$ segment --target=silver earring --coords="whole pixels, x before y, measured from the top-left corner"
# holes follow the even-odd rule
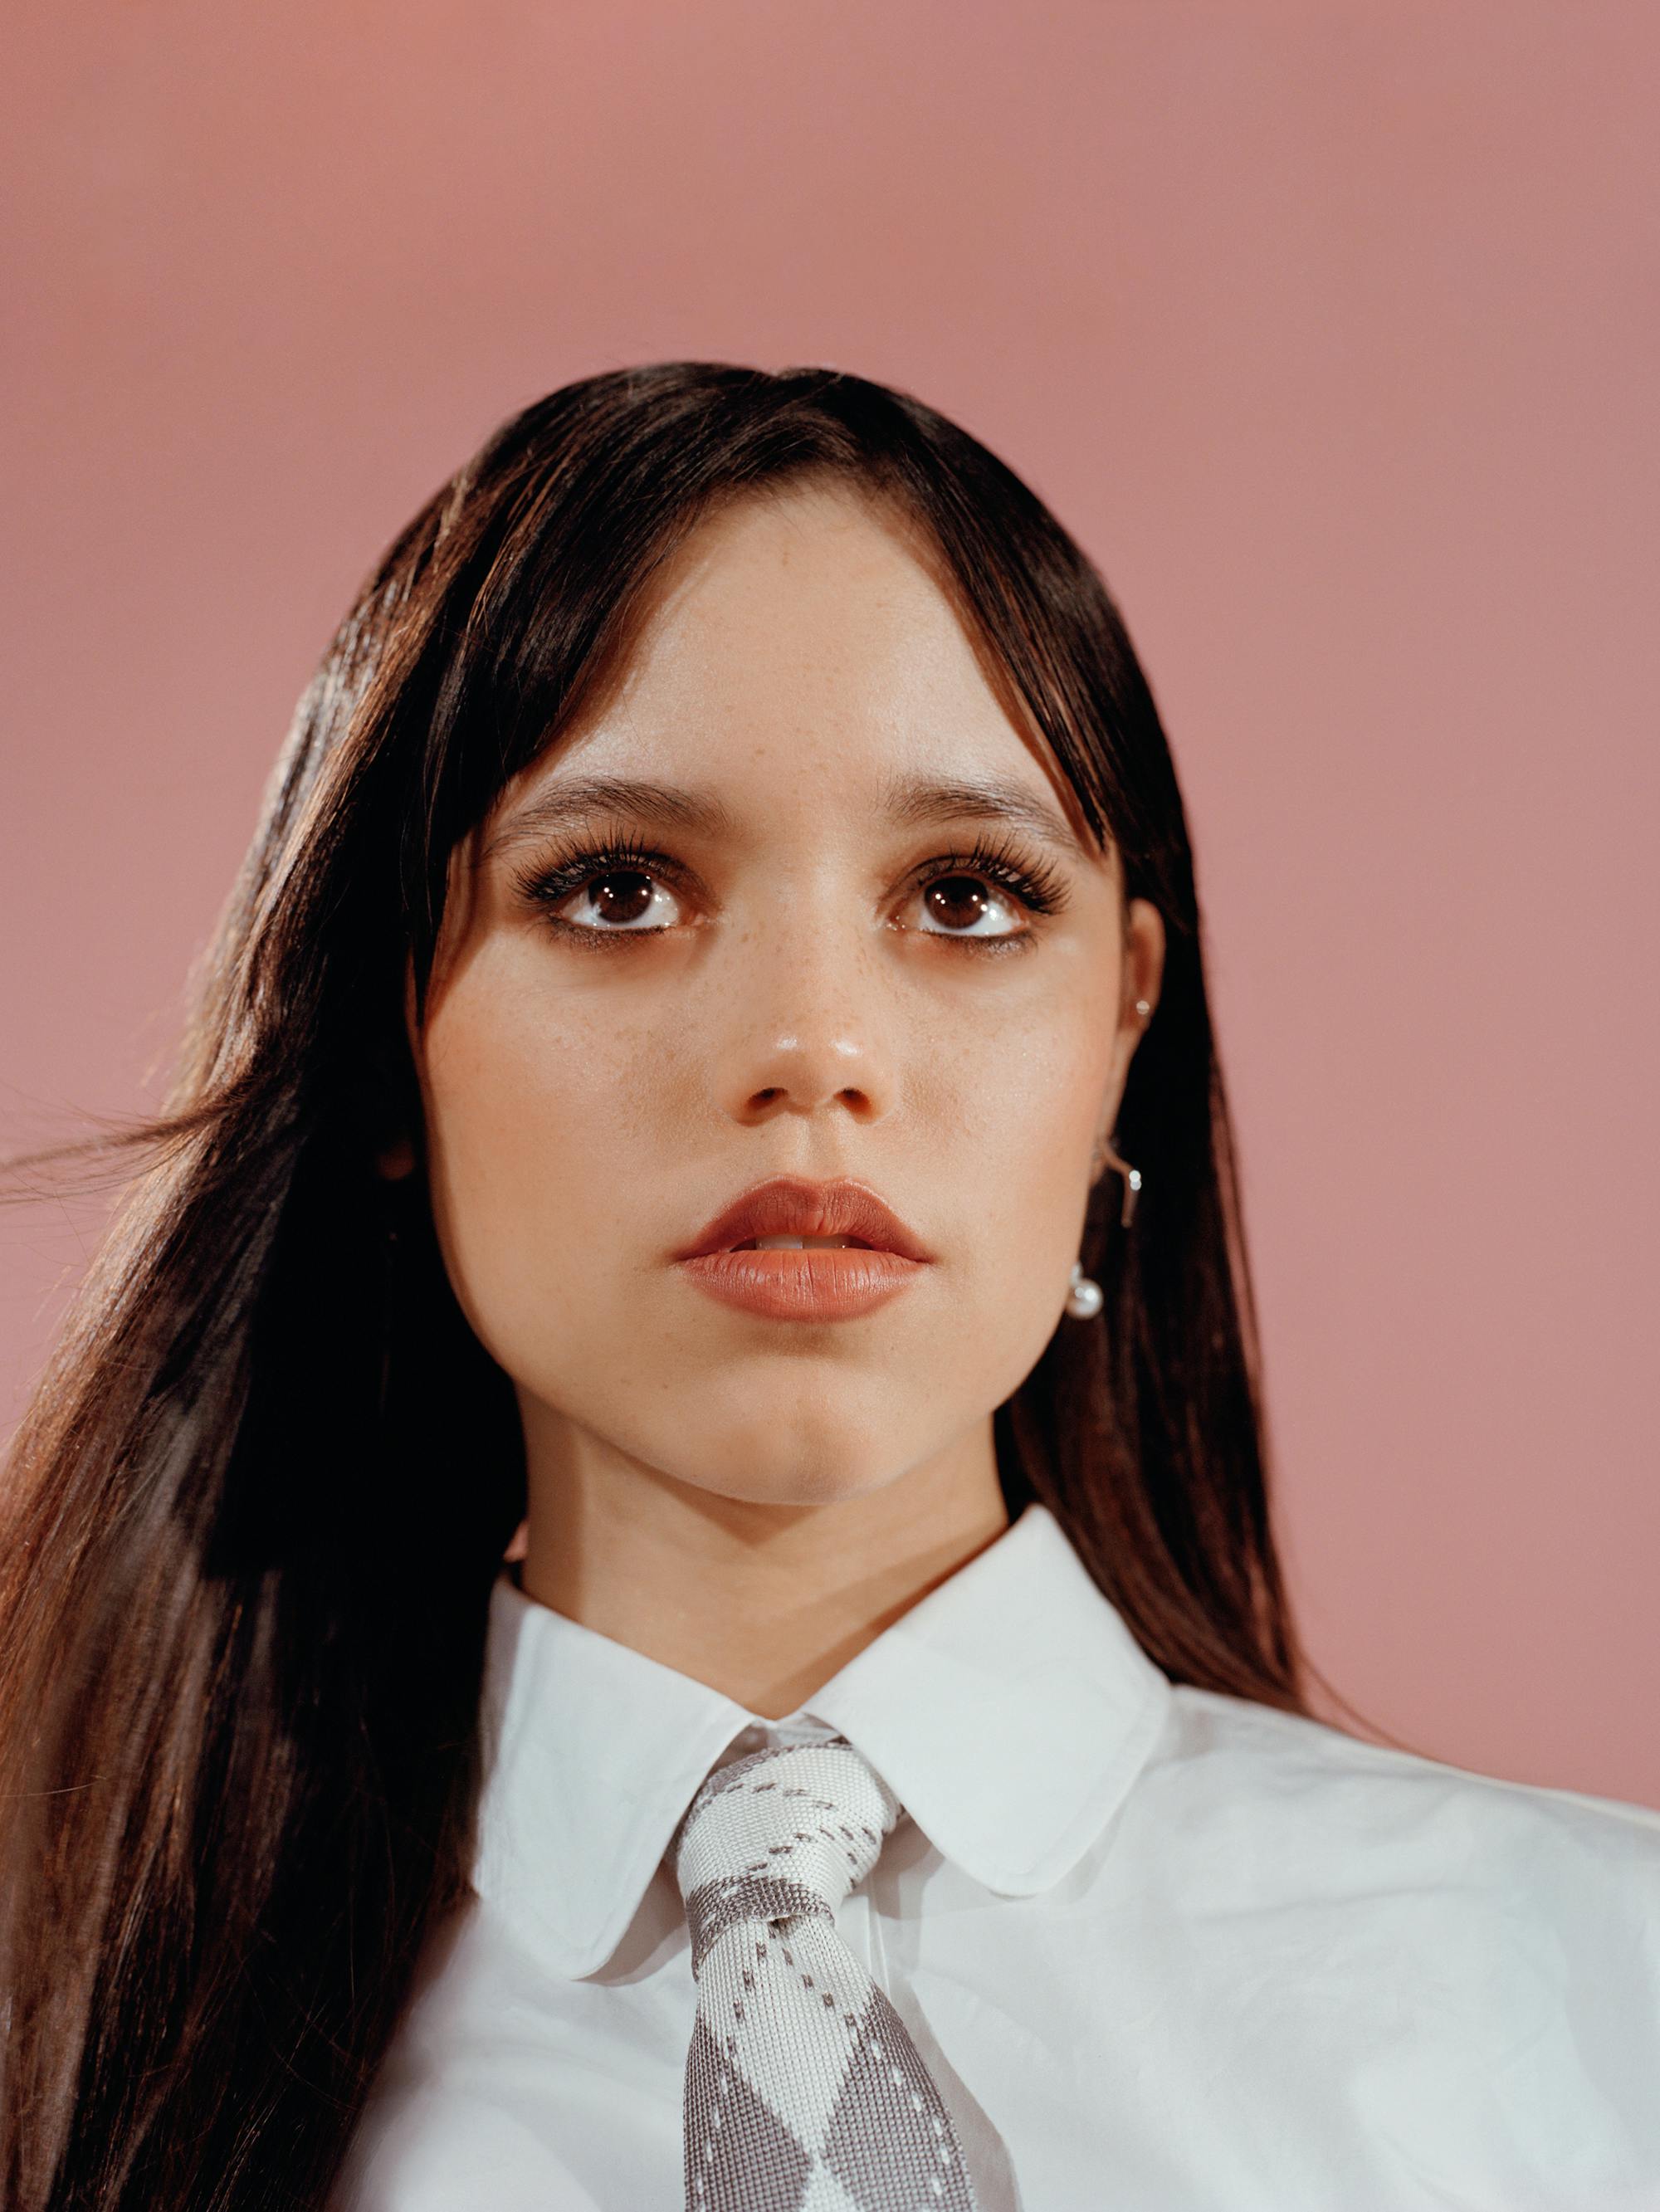
[[[1108,1164],[1123,1176],[1124,1187],[1121,1212],[1121,1227],[1128,1228],[1133,1219],[1137,1197],[1143,1186],[1143,1178],[1140,1170],[1131,1165],[1119,1156],[1110,1141],[1104,1140],[1097,1146],[1096,1163]]]
[[[1100,1284],[1084,1274],[1080,1262],[1073,1262],[1071,1273],[1071,1285],[1066,1304],[1066,1310],[1070,1316],[1081,1320],[1090,1320],[1101,1311],[1104,1303],[1104,1294]]]

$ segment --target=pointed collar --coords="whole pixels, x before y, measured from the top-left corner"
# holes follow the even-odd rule
[[[487,1762],[474,1880],[478,1893],[536,1923],[538,1953],[570,1978],[602,1966],[628,1928],[680,1819],[703,1778],[740,1733],[840,1732],[873,1764],[939,1853],[992,1892],[1024,1897],[1048,1888],[1072,1869],[1126,1796],[1163,1725],[1171,1686],[1090,1576],[1055,1516],[1034,1500],[998,1538],[891,1624],[784,1721],[767,1721],[716,1690],[528,1598],[504,1571],[492,1589],[483,1705]]]

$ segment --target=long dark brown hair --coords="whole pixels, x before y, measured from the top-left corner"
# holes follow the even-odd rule
[[[161,1115],[11,1164],[19,1193],[40,1172],[104,1175],[120,1199],[14,1439],[5,1471],[0,1570],[0,1977],[8,2033],[0,2114],[0,2189],[11,2212],[315,2212],[325,2199],[430,1930],[467,1895],[481,1758],[477,1722],[489,1589],[525,1507],[524,1445],[510,1383],[465,1322],[445,1274],[418,1175],[394,1186],[373,1171],[377,1142],[419,1117],[403,1020],[406,962],[423,1006],[453,850],[623,660],[655,574],[715,503],[815,475],[851,483],[921,530],[994,678],[1052,749],[1092,833],[1121,850],[1126,892],[1158,906],[1168,935],[1161,998],[1128,1074],[1116,1135],[1146,1182],[1131,1230],[1118,1227],[1118,1176],[1096,1186],[1082,1257],[1105,1291],[1104,1326],[1062,1328],[994,1423],[1009,1511],[1041,1498],[1148,1654],[1173,1681],[1305,1712],[1307,1676],[1271,1534],[1256,1340],[1228,1114],[1208,1011],[1189,836],[1164,731],[1122,623],[1092,564],[1029,489],[982,445],[913,397],[841,372],[673,362],[581,380],[517,413],[424,504],[363,585],[300,702],[244,866],[195,977],[187,1034]]]

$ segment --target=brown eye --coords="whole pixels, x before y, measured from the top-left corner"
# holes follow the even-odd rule
[[[654,893],[650,878],[637,871],[627,871],[597,879],[590,892],[594,916],[610,924],[623,925],[642,920],[649,908]]]
[[[643,869],[613,869],[590,877],[560,902],[556,914],[573,927],[589,929],[598,934],[629,933],[647,933],[672,925],[678,917],[674,896]]]
[[[978,878],[961,873],[937,878],[922,894],[924,909],[935,926],[930,933],[993,937],[1019,934],[1019,928],[1006,926],[1011,909],[1008,901]]]

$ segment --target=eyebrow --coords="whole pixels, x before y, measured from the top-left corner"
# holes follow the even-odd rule
[[[1038,841],[1076,860],[1092,857],[1058,810],[1014,781],[994,778],[969,781],[938,781],[921,776],[891,779],[884,788],[883,810],[891,820],[905,826],[965,820],[1002,822],[1023,830]]]
[[[482,859],[572,825],[596,813],[610,813],[645,825],[667,822],[685,830],[711,836],[730,835],[736,825],[728,808],[709,795],[648,780],[606,776],[589,776],[552,782],[514,811],[485,844]]]
[[[644,825],[668,824],[710,836],[732,836],[737,824],[730,809],[710,794],[645,779],[599,775],[551,782],[514,811],[487,842],[483,859],[571,826],[596,813],[608,813]],[[1018,783],[1000,778],[959,781],[912,775],[890,778],[883,784],[878,811],[897,825],[909,827],[963,821],[999,822],[1023,830],[1036,840],[1076,860],[1093,858],[1060,812]]]

